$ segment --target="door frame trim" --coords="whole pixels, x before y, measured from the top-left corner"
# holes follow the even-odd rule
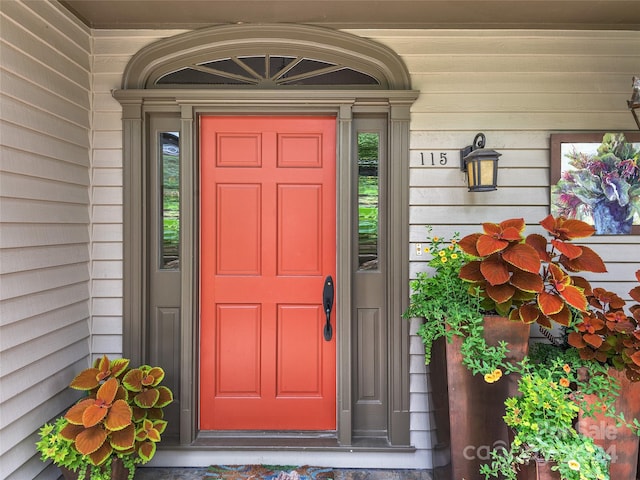
[[[369,90],[357,91],[267,92],[192,90],[120,90],[113,93],[123,106],[124,214],[124,317],[123,348],[125,356],[135,363],[145,362],[147,346],[141,319],[146,318],[145,246],[144,217],[144,164],[147,153],[144,138],[148,116],[154,112],[179,112],[181,120],[181,188],[183,192],[197,192],[197,130],[195,121],[200,113],[221,114],[335,114],[337,118],[337,205],[350,205],[353,193],[353,170],[350,162],[353,136],[352,119],[357,114],[386,113],[389,121],[389,158],[392,166],[389,170],[388,250],[389,266],[389,294],[388,303],[390,403],[389,440],[392,445],[409,445],[409,323],[400,319],[408,301],[409,239],[409,138],[410,108],[419,92]],[[192,260],[182,264],[181,350],[181,387],[180,444],[189,445],[197,438],[197,352],[198,284],[197,257],[199,237],[197,195],[186,195],[192,205],[182,205],[181,258]],[[343,445],[351,445],[351,334],[350,321],[340,321],[337,331],[338,397],[337,402],[338,442]],[[341,320],[351,317],[350,282],[339,282],[337,289],[338,303],[336,314]],[[337,278],[350,278],[352,261],[351,248],[337,250]],[[337,238],[349,238],[353,229],[350,208],[347,214],[337,212]],[[309,106],[310,92],[314,104]]]

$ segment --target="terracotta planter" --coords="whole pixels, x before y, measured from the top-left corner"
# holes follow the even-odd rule
[[[496,447],[510,444],[509,430],[503,419],[505,412],[504,402],[506,398],[517,394],[517,379],[515,375],[506,376],[492,384],[486,383],[481,375],[474,376],[463,366],[460,348],[462,341],[459,337],[454,337],[454,342],[450,344],[444,341],[434,349],[433,361],[430,369],[432,381],[437,433],[437,447],[444,450],[447,445],[450,449],[451,461],[451,479],[470,479],[479,478],[479,467],[489,460],[489,451]],[[485,317],[485,339],[489,345],[494,346],[500,341],[507,341],[509,350],[508,360],[519,361],[528,353],[529,326],[500,317]]]
[[[593,417],[586,417],[580,412],[577,428],[583,434],[592,437],[596,444],[600,445],[612,458],[610,469],[610,479],[615,480],[636,480],[638,460],[638,450],[639,438],[625,426],[617,427],[614,419],[609,418],[602,414],[597,414]],[[620,382],[621,388],[620,394],[614,405],[617,412],[623,412],[626,420],[631,421],[635,418],[640,418],[640,382],[630,382],[624,373],[610,367],[609,375],[614,376]],[[596,402],[595,396],[587,396],[587,401],[591,397],[591,401]]]
[[[128,480],[128,470],[119,458],[114,458],[112,462],[111,480]],[[63,467],[60,467],[61,472],[65,480],[78,480],[78,473],[74,472]],[[89,472],[87,472],[86,479],[90,478],[89,477]]]
[[[552,471],[551,467],[555,465],[555,462],[546,462],[542,460],[532,461],[521,470],[518,475],[518,480],[562,480],[559,471]]]

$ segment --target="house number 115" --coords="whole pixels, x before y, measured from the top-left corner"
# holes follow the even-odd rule
[[[439,152],[439,157],[437,158],[435,153],[433,152],[429,152],[431,165],[435,166],[437,161],[440,165],[446,165],[447,163],[447,153],[445,152]],[[421,152],[421,163],[424,167],[425,163],[425,156],[424,152]],[[429,161],[427,158],[427,162]]]

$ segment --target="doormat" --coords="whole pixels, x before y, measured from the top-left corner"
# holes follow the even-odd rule
[[[271,465],[217,465],[208,467],[203,480],[334,480],[333,468],[324,467],[304,466]]]

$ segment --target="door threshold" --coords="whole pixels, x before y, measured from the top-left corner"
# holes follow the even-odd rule
[[[192,446],[248,448],[305,448],[335,448],[339,446],[336,431],[273,431],[207,431],[199,433]]]

